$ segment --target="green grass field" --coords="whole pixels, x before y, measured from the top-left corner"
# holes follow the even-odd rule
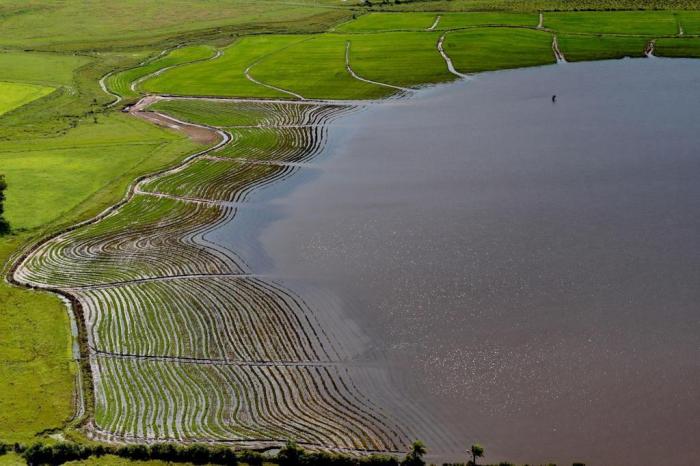
[[[656,47],[655,54],[659,56],[680,58],[681,57],[700,58],[700,38],[665,38],[656,40]]]
[[[564,13],[544,13],[544,26],[561,33],[574,33],[619,34],[652,36],[675,35],[677,31],[676,19],[672,12],[627,11],[623,12],[586,12]]]
[[[454,32],[447,34],[444,47],[448,55],[452,58],[454,65],[460,72],[469,73],[550,64],[556,62],[551,47],[552,37],[550,33],[523,29],[499,28],[482,28]]]
[[[107,81],[108,86],[113,92],[126,98],[135,97],[139,95],[135,88],[136,81],[141,79],[166,68],[178,66],[183,64],[207,59],[214,56],[215,51],[212,47],[203,45],[176,48],[162,57],[158,57],[141,66],[136,67],[111,75]]]
[[[55,89],[50,87],[31,84],[27,84],[6,82],[0,82],[0,115],[22,106],[34,100],[38,99],[51,93]]]
[[[160,75],[143,82],[141,86],[145,91],[184,95],[227,96],[277,97],[289,97],[282,93],[256,84],[246,78],[244,72],[252,64],[275,52],[286,49],[292,45],[308,38],[304,36],[281,36],[261,35],[242,38],[223,50],[223,55],[213,60],[182,66],[165,72]]]
[[[392,92],[383,87],[366,83],[353,78],[347,71],[345,65],[345,55],[346,39],[342,35],[326,34],[313,37],[307,40],[296,43],[285,49],[270,54],[251,69],[251,74],[258,80],[299,94],[307,98],[332,99],[368,99],[384,97]]]
[[[454,76],[449,73],[441,56],[437,53],[436,44],[439,38],[440,33],[426,33],[397,32],[393,33],[349,35],[345,38],[351,42],[350,57],[350,63],[354,71],[364,78],[386,83],[402,86],[415,86],[452,80]]]
[[[627,57],[643,57],[648,40],[641,37],[601,36],[567,35],[559,35],[558,40],[560,49],[565,56],[567,61],[579,61],[592,60],[611,59]]]
[[[356,20],[344,23],[335,29],[337,32],[372,32],[381,31],[404,30],[420,31],[425,30],[431,26],[437,17],[436,13],[370,13],[357,18]]]

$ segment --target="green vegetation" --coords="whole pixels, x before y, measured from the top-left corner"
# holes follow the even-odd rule
[[[60,137],[38,138],[0,143],[0,162],[9,184],[7,192],[7,218],[15,229],[33,229],[65,216],[82,204],[89,201],[96,202],[95,193],[105,189],[113,194],[99,204],[104,207],[124,193],[126,187],[137,174],[151,171],[176,160],[195,147],[178,134],[164,131],[149,124],[127,116],[117,114],[100,118],[98,123],[86,123]]]
[[[693,35],[700,34],[700,12],[696,11],[680,11],[676,13],[676,18],[679,25],[679,32],[682,30],[685,35]]]
[[[345,23],[335,29],[339,32],[367,32],[400,30],[415,31],[425,30],[431,27],[437,16],[435,13],[370,13],[360,17],[353,21]]]
[[[441,19],[435,29],[442,30],[491,25],[510,26],[535,27],[539,23],[538,14],[532,13],[514,13],[492,12],[471,12],[467,13],[449,13],[441,15]]]
[[[54,88],[39,85],[1,82],[0,83],[0,115],[42,97],[52,92]]]
[[[369,99],[383,97],[391,93],[386,88],[363,82],[353,78],[346,70],[345,61],[346,40],[344,36],[332,34],[325,34],[312,37],[308,40],[298,42],[285,49],[270,54],[251,69],[251,74],[260,81],[300,94],[306,98],[329,99]]]
[[[655,54],[659,56],[670,57],[681,57],[700,58],[700,38],[664,38],[656,40]]]
[[[0,236],[3,236],[10,232],[10,227],[9,223],[4,217],[4,210],[5,192],[7,185],[4,174],[0,174]]]
[[[617,34],[642,35],[651,36],[673,35],[677,33],[676,17],[670,12],[628,11],[622,12],[587,12],[565,13],[544,13],[544,26],[562,33]]]
[[[545,32],[522,29],[502,28],[481,28],[452,32],[447,35],[444,48],[446,52],[451,58],[458,71],[465,73],[470,73],[503,69],[550,64],[555,62],[551,46],[552,38],[551,34]]]
[[[162,2],[145,2],[141,0],[124,0],[117,2],[109,0],[95,0],[90,2],[42,0],[33,1],[29,4],[23,0],[10,0],[2,4],[2,27],[0,31],[0,46],[21,48],[50,48],[56,50],[81,50],[110,49],[168,42],[173,46],[175,41],[194,36],[214,38],[229,37],[233,32],[244,31],[290,32],[323,30],[352,16],[348,8],[336,8],[340,1],[328,0],[289,2],[269,0],[261,1],[235,0],[211,0],[204,2],[185,0],[168,0],[167,5]]]
[[[351,35],[346,38],[351,42],[350,57],[350,64],[355,72],[364,78],[386,83],[402,86],[416,86],[428,83],[442,82],[451,80],[455,77],[449,73],[441,56],[437,53],[436,44],[439,38],[439,33],[423,33],[398,32],[394,33]]]
[[[141,86],[145,91],[181,95],[228,96],[245,96],[256,97],[289,98],[286,94],[254,83],[246,78],[245,71],[248,67],[267,56],[277,51],[283,50],[307,38],[303,36],[278,36],[263,35],[246,37],[238,40],[231,46],[223,50],[223,55],[214,60],[178,67],[143,82]]]
[[[126,98],[134,97],[138,96],[135,86],[139,80],[151,74],[167,68],[202,60],[213,57],[215,52],[211,46],[199,46],[178,47],[164,56],[156,58],[140,66],[126,70],[110,76],[107,82],[110,89],[115,93]]]
[[[559,35],[558,40],[560,49],[568,61],[578,61],[622,58],[627,56],[632,57],[639,57],[644,56],[644,52],[648,39],[641,37],[606,36],[562,35]]]

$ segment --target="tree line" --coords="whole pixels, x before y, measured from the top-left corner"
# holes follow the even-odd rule
[[[260,466],[264,464],[275,464],[281,466],[425,466],[426,447],[419,440],[413,443],[402,460],[394,456],[373,454],[368,456],[361,456],[320,451],[308,451],[290,441],[275,455],[265,455],[257,451],[239,450],[220,445],[196,444],[186,445],[170,443],[127,445],[81,444],[73,442],[59,442],[48,444],[39,442],[27,447],[17,443],[13,445],[0,442],[0,455],[13,451],[22,456],[29,466],[50,465],[60,465],[67,462],[83,460],[93,457],[101,457],[105,455],[114,455],[125,459],[142,461],[159,460],[174,463],[191,463],[197,465],[209,464],[214,465],[235,466],[242,464],[253,466]],[[478,462],[485,454],[484,447],[474,443],[466,452],[468,459],[467,463],[443,463],[443,466],[479,466]],[[512,463],[501,462],[497,466],[516,466]],[[585,463],[573,463],[573,466],[585,466]],[[546,466],[557,466],[551,463]]]
[[[0,174],[0,237],[10,232],[10,226],[4,217],[4,208],[5,192],[7,185],[4,175]]]

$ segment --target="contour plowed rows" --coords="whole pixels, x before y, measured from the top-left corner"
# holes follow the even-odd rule
[[[220,360],[259,361],[337,361],[339,357],[332,342],[320,327],[304,303],[281,287],[250,277],[201,277],[181,280],[154,281],[81,291],[79,296],[86,311],[86,317],[92,330],[92,345],[100,350],[125,355],[175,356],[185,358],[204,358]]]
[[[30,283],[69,288],[81,286],[120,282],[153,277],[180,275],[243,272],[233,259],[221,251],[211,248],[205,248],[198,240],[203,234],[227,219],[231,209],[213,206],[137,196],[122,209],[99,223],[64,234],[45,244],[30,256],[17,274],[18,278]]]
[[[179,439],[280,440],[294,438],[303,443],[369,450],[401,447],[393,439],[402,436],[371,411],[372,407],[356,394],[356,389],[348,382],[352,372],[363,368],[348,370],[331,366],[200,364],[99,356],[92,362],[98,377],[97,422],[105,432],[111,432],[114,436],[141,439],[175,438]]]
[[[393,419],[373,400],[393,400],[393,396],[363,368],[348,366],[349,357],[336,335],[344,330],[326,309],[323,316],[286,288],[255,276],[233,252],[207,241],[203,236],[223,222],[235,221],[235,209],[218,201],[244,199],[247,191],[288,175],[294,167],[284,164],[308,160],[322,147],[327,122],[347,109],[330,106],[299,105],[229,104],[234,110],[216,103],[223,126],[237,126],[233,121],[257,122],[254,128],[233,129],[234,145],[196,158],[178,168],[140,182],[132,200],[100,221],[63,234],[43,244],[24,261],[15,276],[26,283],[64,289],[79,300],[85,320],[95,391],[94,435],[113,440],[233,440],[281,442],[291,438],[304,443],[326,447],[377,450],[403,449],[410,437],[397,425],[412,425],[413,418]],[[253,149],[263,138],[270,142]]]

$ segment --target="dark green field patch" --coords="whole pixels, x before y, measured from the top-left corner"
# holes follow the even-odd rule
[[[667,57],[675,57],[679,58],[683,57],[692,58],[700,58],[700,38],[663,38],[656,41],[655,55]]]
[[[644,56],[644,51],[648,40],[641,37],[605,36],[561,35],[558,38],[559,46],[567,61],[577,61],[611,59],[627,57],[639,57]]]
[[[351,42],[350,57],[350,63],[354,71],[364,78],[400,86],[417,86],[422,84],[449,81],[455,77],[448,72],[443,60],[439,54],[436,45],[439,38],[439,33],[429,33],[395,32],[391,33],[356,35],[351,35],[346,38]]]
[[[457,70],[467,73],[550,64],[556,62],[551,47],[552,37],[549,33],[524,29],[502,28],[481,28],[448,33],[444,45],[445,50],[452,60]]]
[[[619,12],[592,12],[544,13],[544,26],[557,32],[564,33],[617,34],[654,36],[673,35],[677,33],[677,25],[675,17],[671,11],[621,11]]]

